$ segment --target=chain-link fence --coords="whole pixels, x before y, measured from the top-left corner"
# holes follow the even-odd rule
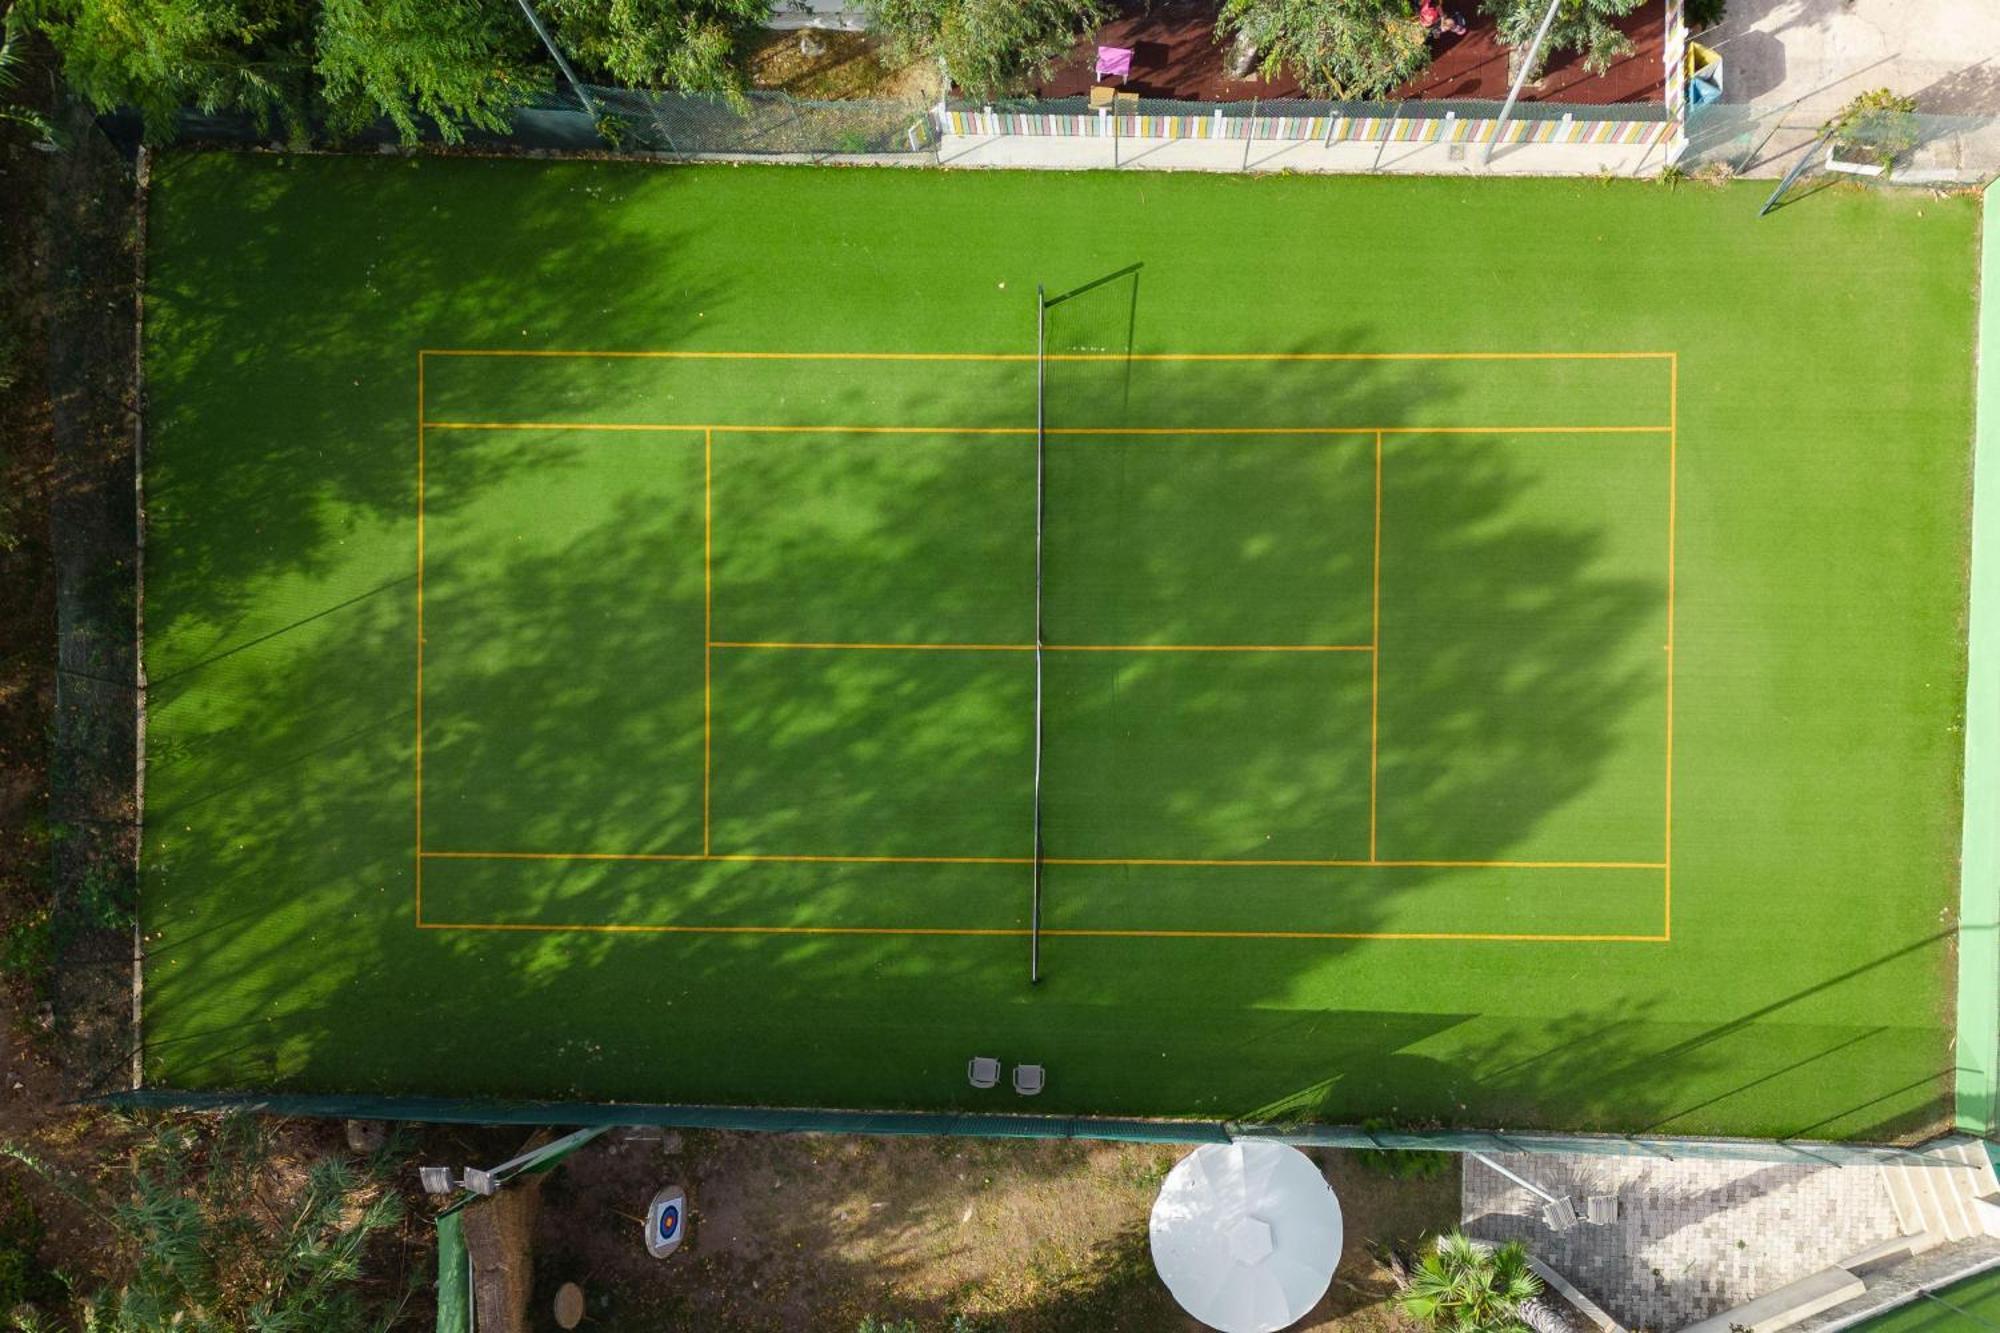
[[[1719,168],[1737,175],[1780,178],[1822,139],[1824,117],[1807,114],[1793,105],[1765,106],[1750,104],[1712,103],[1692,110],[1687,120],[1688,148],[1680,163],[1686,169]],[[1950,116],[1919,113],[1908,116],[1915,140],[1882,176],[1849,175],[1850,180],[1872,180],[1885,185],[1977,185],[2000,175],[2000,116]]]
[[[72,147],[58,158],[51,233],[61,250],[48,268],[49,347],[56,460],[51,519],[57,586],[57,695],[50,736],[52,1035],[73,1092],[91,1094],[133,1086],[136,1044],[134,912],[138,794],[137,540],[134,456],[137,391],[136,331],[133,323],[132,184],[125,165],[78,108],[64,131]]]
[[[930,160],[938,138],[931,105],[918,100],[801,100],[781,91],[753,90],[737,97],[653,91],[585,85],[597,114],[594,118],[569,89],[557,90],[516,111],[506,133],[467,128],[462,139],[469,145],[545,151],[658,153],[691,158],[710,156],[819,160],[842,156]],[[180,116],[180,138],[185,141],[255,144],[269,142],[275,132],[244,115],[212,115],[189,111]],[[384,121],[337,139],[340,145],[364,147],[397,144],[402,137],[393,125]],[[109,133],[134,149],[143,130],[135,114],[119,113],[105,118]],[[427,122],[420,122],[422,142],[438,143],[445,137]],[[336,141],[316,126],[311,142],[330,145]]]
[[[363,1095],[243,1094],[150,1090],[117,1095],[112,1102],[129,1107],[211,1110],[245,1106],[286,1115],[455,1123],[590,1126],[652,1126],[761,1132],[1083,1140],[1194,1145],[1262,1138],[1306,1147],[1639,1157],[1667,1160],[1753,1161],[1802,1165],[1955,1165],[1929,1152],[1940,1146],[1978,1141],[1954,1134],[1912,1147],[1804,1140],[1693,1138],[1491,1131],[1405,1130],[1318,1124],[1269,1124],[1221,1120],[1159,1120],[1104,1117],[625,1103],[599,1104]]]
[[[585,128],[620,147],[636,147],[690,156],[714,154],[800,156],[921,154],[934,147],[936,136],[928,106],[910,101],[808,101],[777,91],[753,91],[740,98],[593,87],[588,89],[604,119]]]
[[[1476,100],[1373,102],[1291,99],[1214,103],[1133,97],[1094,109],[1084,97],[1053,99],[1001,99],[947,102],[938,113],[941,130],[962,136],[1029,136],[1081,138],[1257,140],[1323,143],[1572,144],[1651,146],[1671,136],[1675,125],[1666,108],[1657,102],[1594,107],[1547,103],[1518,103],[1502,125],[1503,102]]]

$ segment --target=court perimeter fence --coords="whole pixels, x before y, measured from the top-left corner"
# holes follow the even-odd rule
[[[2000,206],[2000,184],[1986,189],[1977,352],[1964,779],[1957,992],[1956,1123],[1960,1129],[1989,1136],[2000,1131],[2000,229],[1993,224],[1994,209]]]
[[[1496,132],[1503,103],[1465,99],[1383,102],[1294,99],[1223,103],[1141,98],[1116,114],[1090,109],[1087,98],[966,100],[808,100],[773,91],[753,91],[741,99],[585,85],[603,117],[594,121],[573,97],[551,93],[514,112],[508,133],[467,129],[465,145],[563,153],[627,153],[681,158],[853,159],[924,165],[949,164],[946,137],[1196,141],[1395,146],[1503,147],[1542,144],[1660,149],[1662,166],[1677,149],[1683,126],[1678,115],[1659,103],[1589,106],[1547,102],[1519,103],[1503,132]],[[293,147],[246,115],[190,112],[181,115],[179,136],[183,141]],[[384,121],[341,140],[352,146],[392,148],[401,142],[395,128]],[[136,116],[120,113],[105,118],[108,131],[119,141],[136,148],[142,130]],[[427,125],[421,142],[436,144],[443,137]],[[313,143],[330,141],[316,131]]]
[[[58,517],[62,663],[52,800],[60,835],[52,839],[60,930],[54,1026],[75,1039],[65,1063],[78,1098],[136,1109],[257,1109],[289,1115],[490,1124],[667,1126],[758,1131],[1106,1140],[1186,1144],[1265,1138],[1308,1146],[1716,1159],[1852,1165],[1926,1161],[1918,1147],[1785,1139],[1756,1140],[1456,1130],[1387,1130],[1339,1125],[644,1104],[586,1104],[382,1095],[191,1091],[140,1087],[132,904],[135,657],[130,634],[136,602],[133,492],[138,362],[129,385],[111,383],[107,358],[107,383],[59,413],[58,450],[80,481]],[[876,157],[934,162],[936,124],[901,104],[811,104],[784,98],[757,99],[750,113],[711,99],[633,93],[630,101],[605,100],[636,125],[637,140],[682,157],[708,152],[747,155],[843,153],[866,135]],[[2000,696],[1976,674],[1968,730],[1966,893],[1962,961],[1959,1126],[1989,1137],[1997,1131],[1995,1027],[2000,1018],[2000,846],[1991,836],[2000,780]],[[118,346],[119,330],[91,323],[126,318],[91,280],[127,261],[108,239],[91,255],[92,230],[71,227],[77,255],[50,268],[55,298],[51,356],[81,358],[94,337]],[[1988,536],[2000,527],[1993,438],[2000,425],[2000,361],[1996,361],[1995,264],[1989,248],[1982,365],[1980,476],[1975,527]],[[486,137],[518,147],[603,150],[599,129],[577,110],[551,106],[521,112],[518,135]],[[1974,653],[2000,652],[2000,538],[1975,546]],[[190,116],[191,137],[254,143],[263,137],[246,123]],[[1740,145],[1764,127],[1740,118],[1720,142]],[[78,201],[100,198],[102,189],[84,182],[71,192]],[[134,219],[143,253],[143,199]]]
[[[1599,106],[1521,102],[1506,116],[1503,102],[1466,100],[1346,101],[1281,100],[1222,103],[1125,98],[1113,109],[1091,109],[1087,98],[915,102],[799,99],[781,91],[757,90],[731,97],[585,85],[582,91],[597,110],[595,118],[569,89],[554,90],[514,113],[510,133],[467,130],[467,144],[551,151],[649,153],[685,158],[851,159],[939,166],[947,138],[1129,139],[1166,142],[1211,140],[1333,146],[1440,146],[1453,155],[1468,149],[1547,145],[1640,150],[1634,165],[1659,151],[1659,166],[1675,160],[1686,142],[1688,34],[1681,0],[1667,0],[1661,73],[1664,95],[1656,102]],[[244,116],[183,113],[183,139],[248,143],[268,141],[272,131]],[[394,127],[383,121],[345,139],[349,143],[391,146],[400,140]],[[143,134],[135,116],[108,117],[114,136],[135,148]],[[1603,162],[1578,158],[1576,169],[1595,173]],[[1368,170],[1371,164],[1351,162],[1341,169]],[[425,140],[442,138],[429,126]]]
[[[1980,1142],[1972,1135],[1950,1134],[1909,1146],[1794,1139],[1758,1139],[1431,1129],[1398,1129],[1313,1123],[1121,1118],[1086,1116],[856,1110],[684,1104],[527,1102],[356,1094],[260,1094],[145,1089],[104,1097],[103,1103],[127,1108],[214,1111],[244,1109],[289,1116],[493,1125],[596,1127],[652,1127],[776,1133],[854,1134],[876,1136],[1099,1141],[1185,1145],[1261,1140],[1306,1147],[1495,1154],[1579,1155],[1678,1161],[1744,1161],[1821,1166],[1962,1165],[1930,1155],[1932,1149]]]

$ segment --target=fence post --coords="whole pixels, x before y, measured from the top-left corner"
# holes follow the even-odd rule
[[[1253,104],[1252,115],[1246,126],[1245,143],[1243,158],[1243,170],[1247,172],[1249,165],[1250,154],[1258,113],[1259,99],[1253,96]]]
[[[575,92],[594,124],[600,117],[598,109],[566,58],[545,27],[530,0],[516,0],[531,26],[544,45]]]
[[[1378,141],[1378,146],[1371,172],[1379,171],[1381,159],[1387,144],[1393,136],[1394,130],[1400,119],[1402,103],[1398,102],[1388,125],[1384,129],[1382,136]]]
[[[1482,167],[1490,165],[1492,154],[1511,115],[1521,89],[1539,57],[1541,50],[1562,0],[1551,0],[1547,10],[1505,100],[1495,128],[1493,137],[1487,144],[1480,163]]]

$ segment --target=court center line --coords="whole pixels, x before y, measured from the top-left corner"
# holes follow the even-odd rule
[[[1232,644],[1222,645],[1140,644],[1043,644],[1045,652],[1110,653],[1363,653],[1375,651],[1372,644]],[[708,648],[735,650],[1031,652],[1036,648],[1033,644],[904,642],[900,643],[814,641],[712,641]]]
[[[1369,860],[1374,861],[1378,855],[1377,832],[1379,735],[1380,645],[1381,635],[1380,596],[1382,502],[1383,437],[1378,431],[1374,446],[1373,545],[1371,591],[1371,663],[1369,782]]]
[[[702,847],[704,856],[710,852],[711,812],[712,728],[713,575],[712,570],[713,530],[712,480],[713,440],[712,432],[704,432],[704,675],[702,809]]]

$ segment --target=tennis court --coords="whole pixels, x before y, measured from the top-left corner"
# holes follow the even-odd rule
[[[418,919],[426,928],[1028,933],[1039,771],[1047,937],[1200,933],[1664,941],[1669,937],[1669,686],[1674,355],[1612,352],[1526,356],[1057,354],[1055,418],[1037,434],[1037,356],[485,353],[421,351],[422,451],[423,559],[418,743]],[[1592,596],[1524,618],[1454,599],[1454,558],[1434,540],[1450,473],[1487,468],[1518,477],[1508,519],[1525,527],[1587,502],[1619,514],[1593,575],[1625,603],[1614,617]],[[1571,704],[1507,677],[1558,644],[1618,679],[1615,747],[1586,793],[1514,779],[1506,801],[1436,779],[1435,767],[1504,770],[1507,736]],[[565,691],[589,700],[569,733],[597,778],[550,792],[505,776],[538,768],[549,734],[520,720]],[[487,692],[479,651],[546,637],[553,622],[571,646],[552,678],[513,702]],[[633,581],[573,545],[619,510],[619,543],[656,573]],[[1505,602],[1539,602],[1566,571],[1519,561]],[[867,894],[822,896],[815,885],[836,866],[872,866]],[[1035,663],[1037,507],[1046,512],[1043,661]],[[1431,708],[1446,693],[1465,711],[1446,738]],[[1096,327],[1055,306],[1056,336]],[[578,626],[575,602],[618,610]],[[1037,670],[1045,679],[1037,755]]]
[[[147,291],[145,1080],[166,1088],[1157,1115],[1881,1138],[1948,1115],[1976,202],[1835,191],[1757,223],[1755,189],[1532,181],[1210,179],[187,154],[160,158],[152,197]],[[965,1086],[970,1055],[1044,1063],[1049,1087],[1035,1102]],[[1868,254],[1829,291],[1824,256]]]

